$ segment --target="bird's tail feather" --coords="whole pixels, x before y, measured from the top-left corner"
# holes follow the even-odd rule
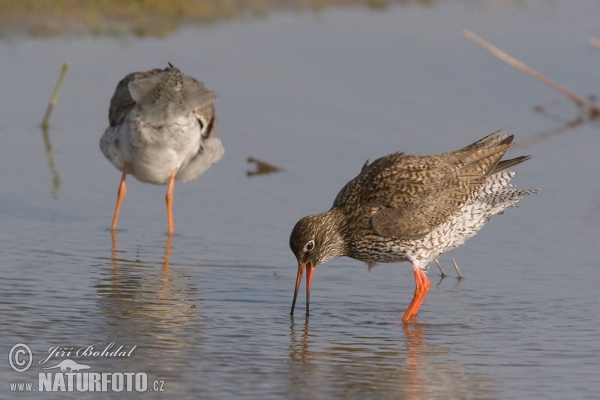
[[[505,171],[521,163],[530,159],[531,158],[530,154],[525,156],[520,156],[512,159],[500,161],[490,172],[489,175],[494,175],[501,172]]]

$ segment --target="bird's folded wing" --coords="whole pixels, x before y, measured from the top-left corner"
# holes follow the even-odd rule
[[[511,146],[513,136],[502,135],[488,136],[462,149],[452,152],[426,156],[406,155],[400,152],[385,156],[363,166],[359,175],[347,184],[337,195],[333,207],[351,210],[362,209],[371,215],[370,224],[375,233],[384,237],[405,238],[417,238],[425,235],[443,223],[452,215],[458,212],[467,199],[480,189],[489,175],[500,172],[527,159],[523,157],[501,162],[501,158]]]
[[[134,72],[127,75],[119,82],[111,99],[109,111],[109,122],[111,127],[116,126],[123,122],[126,116],[136,104],[130,93],[129,84],[132,81],[144,78],[164,72],[159,69],[154,69],[146,72]]]
[[[215,92],[209,89],[201,82],[189,76],[183,76],[183,95],[185,110],[189,112],[201,109],[210,105],[216,100],[217,96]],[[147,96],[156,88],[160,85],[168,72],[165,71],[154,75],[151,75],[138,79],[129,82],[128,86],[131,96],[136,103],[140,103]]]
[[[376,234],[386,238],[409,239],[415,239],[424,236],[442,224],[449,218],[460,210],[460,207],[468,197],[468,192],[458,189],[448,189],[444,191],[432,190],[420,193],[412,200],[404,201],[400,204],[393,204],[381,205],[373,214],[370,221],[371,227]]]
[[[200,110],[212,104],[217,98],[217,94],[213,91],[209,89],[202,83],[191,77],[185,76],[184,79],[184,90],[187,106],[191,111]]]
[[[137,79],[130,81],[128,85],[129,91],[131,96],[135,102],[139,104],[143,99],[159,85],[164,78],[168,72],[161,72],[154,75],[150,75]]]

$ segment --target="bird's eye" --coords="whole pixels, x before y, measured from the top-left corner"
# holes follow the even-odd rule
[[[312,240],[308,242],[305,246],[305,250],[307,251],[311,251],[314,247],[314,240]]]

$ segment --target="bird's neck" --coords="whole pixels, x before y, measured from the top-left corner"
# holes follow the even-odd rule
[[[340,230],[343,224],[344,218],[343,214],[337,209],[333,209],[320,215],[323,223],[321,226],[327,227],[326,230],[324,243],[327,249],[325,253],[327,256],[325,260],[321,260],[322,263],[335,258],[348,255],[347,244],[341,234]]]

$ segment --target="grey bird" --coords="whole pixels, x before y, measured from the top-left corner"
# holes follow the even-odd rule
[[[205,87],[203,83],[189,76],[184,75],[180,70],[169,63],[169,67],[163,70],[155,69],[145,72],[135,72],[127,75],[120,81],[110,102],[109,115],[109,125],[100,141],[100,149],[106,157],[122,174],[112,226],[112,230],[116,229],[120,206],[126,191],[125,179],[127,174],[132,174],[138,181],[160,185],[169,184],[166,197],[169,233],[173,233],[172,205],[174,184],[174,180],[189,181],[195,179],[211,166],[222,158],[224,150],[220,140],[215,133],[217,122],[213,103],[217,97],[215,92]]]

